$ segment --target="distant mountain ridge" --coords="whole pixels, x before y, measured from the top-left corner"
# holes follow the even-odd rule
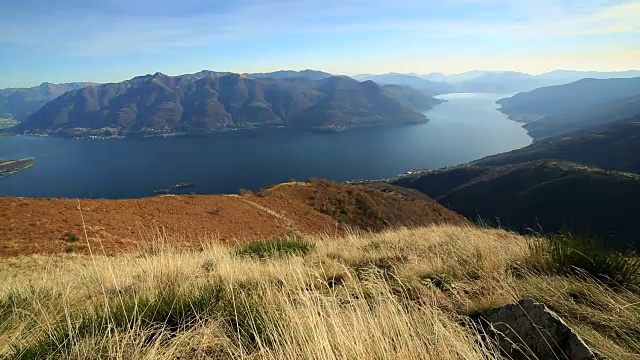
[[[640,199],[640,176],[595,168],[576,163],[556,160],[539,160],[530,162],[492,167],[471,165],[433,171],[418,176],[401,179],[393,184],[420,190],[440,203],[472,220],[482,219],[485,223],[502,226],[519,232],[538,231],[545,233],[555,233],[564,230],[598,236],[611,247],[625,248],[635,243],[636,247],[640,245],[640,236],[637,232],[636,220],[640,214],[640,209],[636,205]]]
[[[587,71],[565,70],[555,70],[550,72],[545,73],[535,76],[538,78],[550,81],[561,81],[565,83],[568,83],[587,78],[598,79],[623,78],[640,77],[640,70],[613,71],[611,72]]]
[[[564,160],[573,162],[577,162],[600,168],[640,174],[640,113],[632,117],[614,122],[586,129],[566,135],[553,137],[534,143],[524,148],[491,156],[472,162],[471,165],[486,166],[498,166],[521,163],[546,159]]]
[[[640,77],[633,78],[591,79],[584,79],[568,84],[545,87],[526,92],[520,93],[508,98],[500,99],[497,103],[501,105],[500,111],[505,113],[515,120],[526,122],[538,120],[547,116],[553,116],[585,110],[590,106],[605,104],[609,102],[640,95]]]
[[[159,73],[137,77],[120,83],[104,84],[68,92],[48,103],[12,130],[30,133],[52,133],[99,136],[138,134],[166,134],[200,132],[269,126],[283,126],[295,128],[339,131],[360,126],[391,125],[423,123],[427,121],[423,112],[440,102],[410,88],[394,86],[381,86],[371,81],[361,82],[345,76],[335,76],[314,80],[301,76],[294,76],[290,73],[262,74],[258,76],[203,71],[195,74],[169,76]]]
[[[52,84],[45,82],[40,85],[29,88],[12,88],[0,89],[0,118],[9,118],[21,120],[25,118],[43,105],[68,91],[80,89],[93,84],[85,82],[79,83]]]
[[[585,78],[617,78],[640,77],[640,71],[634,70],[615,72],[576,71],[564,70],[556,70],[545,74],[535,75],[510,71],[491,71],[475,70],[459,74],[447,75],[440,73],[422,74],[410,73],[406,74],[394,73],[379,75],[356,75],[352,77],[361,81],[372,80],[382,85],[393,84],[409,86],[419,90],[430,96],[454,92],[487,92],[512,93],[532,90],[541,87],[568,83]],[[56,84],[45,83],[31,88],[14,88],[0,89],[0,118],[7,118],[19,120],[25,119],[45,104],[68,91],[76,90],[97,83],[78,83]],[[295,78],[307,78],[311,80],[321,80],[333,76],[333,74],[315,70],[308,69],[300,71],[284,70],[262,73],[245,73],[244,75],[255,78],[290,79]],[[191,79],[198,79],[212,73],[220,75],[232,73],[228,72],[218,72],[205,70],[190,75]],[[189,78],[185,74],[179,76]]]
[[[253,73],[245,74],[251,77],[263,78],[286,79],[303,77],[312,80],[321,80],[335,75],[328,73],[315,70],[307,69],[305,70],[298,71],[288,70],[283,70],[271,72],[263,73]]]
[[[365,81],[369,80],[381,84],[392,84],[409,86],[422,91],[432,96],[442,94],[450,93],[454,91],[454,87],[448,83],[438,82],[413,75],[405,74],[400,74],[390,73],[392,74],[376,75],[357,75],[353,77],[360,81]]]
[[[424,79],[435,82],[449,85],[448,92],[480,92],[503,93],[514,93],[533,90],[542,87],[566,84],[587,78],[602,79],[640,77],[640,70],[634,70],[611,72],[557,70],[537,75],[533,75],[521,72],[509,71],[496,71],[475,70],[462,73],[446,75],[441,73],[419,74],[412,73],[406,74],[393,73],[381,75],[357,75],[353,78],[362,79],[380,79],[380,82],[402,84],[416,87],[418,79]],[[407,78],[413,78],[412,83],[406,83]]]
[[[441,73],[421,74],[414,74],[417,76],[436,81],[440,81],[453,83],[457,83],[479,78],[487,75],[492,76],[504,75],[510,77],[533,78],[546,81],[554,81],[564,83],[568,83],[580,80],[586,78],[602,79],[615,78],[627,78],[640,76],[640,70],[613,71],[611,72],[587,71],[569,70],[556,70],[536,75],[532,75],[524,72],[506,71],[473,70],[461,73],[446,75]]]
[[[625,119],[635,117],[640,115],[640,95],[625,98],[612,100],[606,103],[591,106],[587,106],[583,109],[545,117],[541,119],[525,124],[523,127],[528,130],[529,135],[537,141],[547,138],[562,135],[569,135],[573,133],[584,129],[616,122]]]
[[[69,91],[80,89],[90,85],[98,85],[98,83],[82,82],[55,84],[44,82],[41,85],[29,88],[10,88],[0,89],[0,118],[6,118],[19,120],[23,120],[33,113],[46,103]],[[279,79],[305,77],[314,80],[320,80],[334,75],[324,72],[306,69],[301,71],[284,70],[267,73],[245,74],[252,77],[269,77]],[[232,74],[229,72],[218,72],[203,70],[194,74],[182,75],[185,79],[199,79],[214,73],[221,75],[226,74]]]

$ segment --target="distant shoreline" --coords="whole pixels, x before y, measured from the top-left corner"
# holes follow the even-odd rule
[[[246,127],[222,129],[215,129],[204,132],[185,132],[163,133],[151,131],[148,132],[144,131],[113,135],[99,135],[100,132],[108,131],[110,130],[100,129],[94,130],[83,128],[72,129],[67,131],[74,131],[87,132],[82,134],[72,133],[62,130],[46,132],[22,133],[0,132],[0,136],[30,136],[47,137],[52,136],[62,138],[85,140],[107,140],[137,138],[187,137],[204,137],[214,135],[229,133],[256,133],[276,131],[281,132],[319,134],[335,134],[350,131],[356,131],[360,129],[385,128],[420,125],[426,124],[431,121],[427,117],[424,122],[411,122],[395,124],[372,124],[342,127],[304,128],[280,126]]]

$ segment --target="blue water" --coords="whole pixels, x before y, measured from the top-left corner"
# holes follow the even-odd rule
[[[314,177],[342,180],[391,177],[414,168],[435,168],[454,165],[525,146],[531,143],[531,139],[523,128],[496,110],[495,100],[504,96],[493,94],[448,94],[440,97],[448,101],[433,108],[427,115],[431,120],[428,124],[401,127],[360,129],[334,134],[300,133],[283,130],[248,132],[241,131],[196,137],[138,138],[110,140],[78,140],[49,137],[19,136],[0,138],[0,159],[35,157],[36,166],[0,181],[0,195],[47,197],[123,198],[154,196],[153,191],[181,182],[193,182],[197,186],[184,191],[203,194],[222,193],[236,193],[240,188],[256,189],[293,178],[303,180]]]

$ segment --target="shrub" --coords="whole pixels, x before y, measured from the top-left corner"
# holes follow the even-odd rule
[[[239,190],[239,195],[242,196],[248,196],[253,195],[253,192],[250,190],[242,188],[242,189]]]
[[[621,285],[640,285],[640,258],[633,254],[625,254],[610,250],[593,239],[582,235],[575,236],[565,232],[558,235],[542,239],[534,239],[529,245],[533,258],[532,267],[536,270],[549,274],[566,275],[588,275],[607,283]]]
[[[236,250],[236,254],[240,256],[245,256],[263,258],[287,256],[304,255],[308,254],[314,246],[312,244],[297,238],[284,239],[278,238],[264,241],[254,241],[246,243]]]
[[[66,241],[72,243],[77,242],[81,239],[75,233],[68,231],[63,234],[63,239]]]

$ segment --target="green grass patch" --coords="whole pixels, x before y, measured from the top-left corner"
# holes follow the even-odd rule
[[[150,329],[161,327],[165,330],[176,331],[187,327],[193,323],[199,318],[213,313],[223,299],[224,289],[221,284],[215,283],[200,287],[195,290],[183,291],[173,286],[168,287],[150,296],[143,296],[129,295],[113,301],[107,317],[102,319],[103,324],[98,324],[99,329],[108,326],[117,329],[127,330],[144,329]]]
[[[13,354],[6,359],[34,360],[45,359],[50,359],[60,355],[65,348],[71,343],[71,339],[66,329],[62,329],[55,330],[54,333],[44,338],[36,340],[28,345],[13,348]]]
[[[74,243],[79,241],[80,240],[79,236],[72,232],[68,231],[63,234],[63,239],[67,242]]]
[[[582,235],[574,235],[563,233],[543,239],[535,239],[529,244],[533,259],[532,265],[534,269],[545,273],[557,275],[575,275],[580,276],[587,275],[611,285],[640,285],[640,257],[632,253],[626,254],[608,249],[603,245],[592,238]]]
[[[313,244],[297,238],[291,238],[287,239],[277,238],[275,239],[260,241],[254,241],[243,244],[236,251],[236,255],[241,256],[263,258],[268,258],[299,255],[303,256],[309,253],[313,248]]]
[[[14,292],[10,292],[2,298],[0,298],[0,330],[2,330],[6,322],[14,315],[15,311],[23,310],[27,308],[33,301],[25,294]]]

